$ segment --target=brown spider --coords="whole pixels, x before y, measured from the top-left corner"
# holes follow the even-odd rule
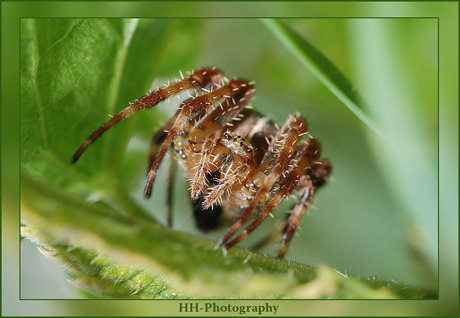
[[[173,117],[153,136],[150,154],[149,169],[144,193],[146,197],[150,196],[155,175],[168,149],[174,149],[179,162],[184,169],[189,182],[189,189],[194,207],[194,214],[198,227],[203,230],[213,229],[230,220],[234,223],[219,243],[229,249],[253,231],[282,200],[291,195],[300,194],[298,202],[283,223],[284,231],[278,256],[283,258],[294,233],[302,217],[312,200],[315,191],[327,181],[331,168],[328,160],[319,160],[320,147],[317,141],[308,134],[306,122],[297,114],[290,116],[281,128],[253,110],[247,104],[254,92],[254,83],[236,79],[228,81],[217,68],[204,68],[189,75],[173,84],[152,92],[131,104],[103,125],[88,138],[73,156],[72,162],[76,162],[86,148],[110,127],[140,110],[151,108],[160,102],[187,91],[190,98],[183,102]],[[248,218],[254,219],[251,224],[232,240],[229,240]]]

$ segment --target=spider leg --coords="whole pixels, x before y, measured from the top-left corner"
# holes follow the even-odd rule
[[[293,184],[292,184],[296,179],[295,175],[291,173],[286,179],[287,183],[282,184],[282,189],[274,196],[272,200],[270,200],[268,204],[265,208],[249,226],[245,229],[244,229],[242,233],[226,244],[226,248],[230,248],[238,243],[256,229],[259,225],[287,195],[291,192]]]
[[[189,127],[189,122],[188,120],[192,114],[205,108],[207,114],[212,107],[216,103],[230,99],[242,90],[247,91],[249,85],[247,82],[238,80],[233,80],[225,85],[207,93],[191,99],[183,103],[180,111],[164,143],[151,167],[147,177],[144,193],[146,197],[150,196],[154,179],[160,164],[167,150],[175,138],[179,131],[186,131],[185,128]]]
[[[173,227],[173,208],[174,188],[175,180],[177,169],[177,161],[173,158],[171,157],[169,169],[169,172],[167,188],[167,196],[166,200],[167,206],[167,223],[169,227]]]
[[[307,209],[310,205],[313,197],[314,191],[314,187],[310,179],[306,187],[305,192],[301,197],[299,201],[292,211],[288,218],[286,227],[285,227],[281,242],[278,257],[283,259],[285,255],[293,235],[302,217]]]
[[[240,160],[235,160],[226,170],[223,174],[219,183],[215,186],[212,189],[206,196],[203,205],[204,208],[208,208],[213,205],[222,194],[226,191],[230,189],[236,184],[241,184],[246,178],[250,172],[251,168],[250,164],[244,163],[240,163]],[[235,165],[237,167],[232,169]]]
[[[147,172],[149,171],[152,164],[158,151],[158,149],[161,144],[165,139],[177,115],[176,114],[154,134],[151,140],[149,155],[149,162]],[[174,183],[177,165],[173,157],[171,156],[170,164],[169,173],[167,184],[167,196],[166,200],[167,208],[167,223],[170,228],[173,224],[173,193]]]
[[[274,228],[251,247],[252,250],[257,251],[261,250],[274,241],[282,237],[283,232],[287,225],[287,222],[291,212],[295,209],[297,203],[293,203],[291,208],[288,211],[284,219],[280,220]],[[305,174],[299,181],[295,191],[296,192],[302,190],[305,186],[304,177],[309,177]]]
[[[177,116],[177,114],[170,119],[169,119],[167,123],[162,126],[153,136],[151,140],[151,142],[149,154],[149,161],[147,170],[147,174],[154,161],[158,151],[159,146],[163,143],[167,136]]]
[[[296,205],[289,215],[287,222],[282,238],[278,255],[279,258],[283,258],[287,250],[293,235],[303,215],[310,205],[313,198],[314,193],[326,183],[329,177],[331,171],[331,167],[329,161],[325,160],[313,162],[307,173],[302,176],[298,183],[299,189],[296,191],[301,191],[304,193],[300,198]]]
[[[281,175],[285,173],[289,169],[290,161],[296,149],[297,144],[306,130],[306,123],[297,115],[289,118],[281,129],[272,141],[268,150],[258,170],[254,175],[256,175],[269,167],[273,167],[264,174],[268,176],[262,186],[257,192],[250,205],[240,217],[233,225],[224,237],[220,240],[219,244],[222,245],[226,243],[241,226],[260,202],[261,200],[272,187]],[[274,206],[270,209],[266,209],[266,215],[274,208]],[[264,217],[258,222],[260,223]]]
[[[201,149],[202,155],[199,163],[193,170],[193,175],[190,181],[190,192],[192,199],[197,199],[205,186],[207,182],[206,178],[206,174],[214,170],[213,167],[218,168],[218,166],[213,162],[216,160],[210,160],[210,155],[215,148],[215,143],[213,139],[207,138],[204,142]]]
[[[76,162],[89,145],[93,142],[108,129],[120,121],[129,117],[140,110],[151,108],[153,107],[162,101],[186,91],[194,88],[207,86],[211,82],[217,83],[221,82],[222,74],[219,70],[215,69],[206,68],[193,73],[188,77],[178,82],[157,90],[137,100],[121,111],[104,124],[91,135],[81,146],[75,153],[72,158],[72,163]]]

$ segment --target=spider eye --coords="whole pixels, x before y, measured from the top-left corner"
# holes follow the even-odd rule
[[[231,139],[231,137],[229,133],[227,132],[226,132],[222,135],[227,139]]]

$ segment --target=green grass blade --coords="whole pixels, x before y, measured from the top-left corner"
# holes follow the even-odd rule
[[[375,123],[369,117],[365,112],[368,108],[365,102],[352,84],[329,59],[318,50],[308,41],[288,26],[280,21],[275,19],[262,19],[269,30],[319,79],[323,82],[324,85],[356,115],[360,119],[379,136],[383,137],[382,133]]]

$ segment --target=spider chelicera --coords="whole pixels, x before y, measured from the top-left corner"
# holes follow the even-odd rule
[[[232,222],[231,227],[218,244],[231,248],[253,231],[273,210],[285,198],[293,195],[297,196],[297,202],[282,225],[283,231],[278,257],[283,258],[295,231],[305,211],[311,204],[314,194],[329,178],[331,167],[328,161],[320,159],[320,145],[308,132],[306,122],[297,114],[290,116],[281,128],[267,118],[252,110],[248,103],[255,91],[254,83],[238,79],[227,80],[217,68],[204,68],[185,77],[181,74],[182,79],[148,94],[128,106],[95,131],[82,145],[73,156],[72,162],[77,161],[86,148],[111,126],[141,110],[151,108],[163,101],[187,91],[189,98],[182,102],[176,113],[152,138],[149,167],[144,195],[150,197],[155,176],[166,153],[170,149],[176,153],[176,158],[187,175],[196,223],[199,228],[206,231]],[[245,222],[253,220],[240,234],[232,238]]]

